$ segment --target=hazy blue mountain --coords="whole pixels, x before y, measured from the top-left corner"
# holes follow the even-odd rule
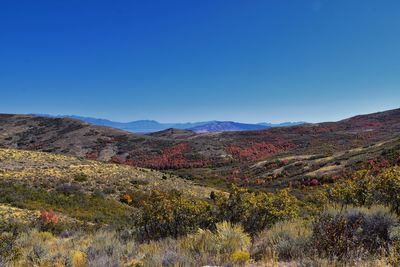
[[[262,122],[264,123],[258,123],[258,125],[273,127],[281,127],[294,126],[304,124],[307,122],[299,121],[301,122],[289,122],[277,123],[277,124]]]
[[[210,123],[209,121],[205,122],[183,123],[161,123],[154,120],[140,120],[128,122],[117,122],[105,119],[96,118],[88,117],[73,115],[59,115],[37,114],[31,114],[33,115],[49,117],[66,118],[71,118],[76,119],[92,124],[102,126],[106,126],[120,129],[131,132],[138,133],[147,133],[161,131],[169,128],[182,129],[187,129],[205,124]]]
[[[188,129],[198,133],[207,132],[217,132],[234,131],[255,130],[270,128],[270,126],[267,126],[259,124],[251,124],[241,123],[230,121],[215,121],[202,125],[190,128]]]
[[[32,114],[34,115],[50,117],[67,118],[74,118],[91,124],[116,128],[135,133],[148,133],[166,130],[170,128],[179,129],[185,129],[200,133],[201,132],[217,132],[234,131],[255,130],[273,127],[288,126],[303,124],[303,122],[286,122],[278,124],[265,123],[251,124],[228,121],[211,121],[187,123],[163,123],[153,120],[140,120],[128,122],[117,122],[105,119],[88,117],[73,115],[57,115],[57,116],[45,114]]]

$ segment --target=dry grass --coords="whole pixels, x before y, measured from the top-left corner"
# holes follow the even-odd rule
[[[168,239],[142,244],[124,238],[116,232],[100,231],[94,234],[78,234],[65,238],[55,236],[51,233],[34,230],[20,235],[15,242],[15,247],[18,247],[18,252],[9,264],[13,266],[57,266],[94,266],[98,267],[115,266],[198,266],[202,265],[237,266],[245,266],[250,260],[249,248],[250,244],[250,237],[244,233],[242,228],[228,223],[217,224],[217,230],[213,232],[206,230],[200,230],[196,233],[176,240]]]
[[[0,204],[0,224],[6,222],[15,222],[26,225],[32,225],[37,222],[42,210],[29,209],[19,208],[6,204]],[[82,225],[93,226],[94,224],[88,221],[83,222],[83,221],[77,219],[58,212],[57,211],[57,216],[59,224],[78,225]]]
[[[313,266],[336,267],[342,266],[381,267],[392,266],[390,257],[359,259],[350,259],[346,261],[334,259],[321,258],[317,256],[301,255],[303,257],[290,260],[280,260],[273,249],[264,251],[261,259],[250,258],[250,239],[240,227],[221,222],[217,227],[217,231],[200,230],[196,233],[177,239],[168,239],[141,244],[129,239],[125,239],[122,235],[112,231],[99,231],[93,234],[86,234],[78,233],[69,237],[59,237],[47,232],[42,232],[34,230],[22,234],[15,240],[15,247],[18,247],[18,251],[7,263],[3,262],[7,266],[68,266],[77,267],[90,266],[97,267],[120,266],[154,267],[175,266],[229,266],[266,267],[294,267]],[[300,229],[305,229],[299,222],[287,222],[271,229],[272,234],[264,233],[270,236],[272,244],[278,245],[277,241],[281,242],[285,238],[279,237],[285,230],[301,239],[304,235],[296,232]]]
[[[313,177],[320,177],[337,173],[342,170],[344,169],[344,167],[339,165],[328,165],[330,166],[325,166],[316,170],[305,174],[306,176]]]
[[[40,213],[39,209],[35,211],[32,210],[24,209],[13,207],[9,205],[4,204],[0,204],[0,222],[5,221],[14,221],[31,222],[35,220],[39,217]]]
[[[133,190],[150,191],[154,189],[161,190],[177,190],[188,196],[202,198],[207,198],[213,189],[199,186],[190,181],[182,179],[172,175],[146,169],[114,164],[110,164],[67,156],[57,155],[48,153],[8,149],[0,149],[0,180],[18,182],[31,186],[38,186],[42,188],[52,189],[61,183],[79,183],[86,192],[92,192],[99,190],[107,193],[116,198],[128,190]]]

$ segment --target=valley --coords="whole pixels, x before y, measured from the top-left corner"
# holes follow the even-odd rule
[[[0,115],[0,127],[2,131],[0,138],[0,147],[50,152],[139,167],[163,170],[206,185],[208,180],[219,180],[222,187],[226,187],[231,181],[248,186],[265,187],[285,185],[289,182],[300,182],[305,179],[315,178],[319,179],[329,175],[339,174],[362,166],[368,159],[377,157],[386,150],[397,147],[400,130],[400,109],[358,116],[340,121],[251,131],[212,133],[196,133],[186,130],[171,129],[146,135],[138,135],[107,127],[91,125],[74,119],[40,117],[25,115]],[[274,179],[279,176],[285,176],[285,179]]]

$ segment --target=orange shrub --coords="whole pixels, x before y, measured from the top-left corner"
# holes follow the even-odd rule
[[[48,224],[52,224],[54,225],[58,223],[58,217],[54,211],[52,210],[48,211],[45,210],[41,211],[40,218],[43,223]]]
[[[132,196],[127,193],[126,193],[120,197],[120,201],[127,204],[131,204],[133,200]]]

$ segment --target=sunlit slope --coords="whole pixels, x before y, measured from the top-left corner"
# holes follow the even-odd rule
[[[0,149],[0,181],[4,182],[9,181],[29,186],[42,188],[48,190],[57,190],[66,184],[71,184],[83,192],[88,193],[92,193],[97,192],[113,198],[117,198],[122,194],[129,190],[136,190],[145,191],[158,190],[165,191],[176,190],[188,196],[203,198],[207,198],[212,190],[206,187],[196,185],[190,181],[157,171],[123,165],[111,164],[79,158],[40,152],[9,149]]]

